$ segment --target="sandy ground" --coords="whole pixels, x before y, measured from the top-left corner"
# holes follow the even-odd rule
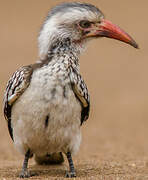
[[[79,153],[74,157],[74,161],[78,177],[75,179],[106,180],[148,180],[148,96],[148,61],[147,57],[148,29],[147,20],[148,14],[147,12],[148,4],[147,0],[138,1],[140,0],[126,0],[122,1],[114,0],[110,1],[106,0],[87,0],[87,2],[97,5],[105,13],[106,18],[119,25],[135,38],[141,47],[139,51],[127,45],[117,41],[106,39],[100,39],[90,43],[86,52],[81,58],[81,71],[88,86],[91,97],[91,112],[89,120],[82,126],[83,140]],[[2,103],[3,94],[8,78],[18,67],[32,63],[37,59],[37,35],[44,18],[51,7],[62,1],[38,0],[12,0],[0,0],[0,69],[0,99]],[[16,180],[21,169],[23,158],[15,149],[8,133],[2,111],[0,111],[1,122],[0,129],[0,180],[6,180],[11,179]],[[30,179],[63,179],[68,165],[66,160],[62,166],[37,166],[32,158],[29,163],[29,168],[34,171],[39,175]]]

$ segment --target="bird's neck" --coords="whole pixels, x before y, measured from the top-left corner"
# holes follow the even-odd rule
[[[61,58],[59,57],[69,57],[70,62],[71,61],[74,61],[74,63],[79,65],[79,64],[78,60],[80,55],[84,48],[83,45],[77,42],[73,42],[68,38],[64,38],[66,39],[58,40],[57,40],[51,44],[48,50],[48,52],[46,56],[42,59],[38,60],[43,63],[45,62],[46,64],[52,61],[59,61],[57,60]]]

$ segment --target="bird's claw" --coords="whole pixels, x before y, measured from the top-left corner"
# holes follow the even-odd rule
[[[27,178],[31,177],[31,175],[29,171],[27,170],[25,171],[21,171],[20,175],[18,176],[21,178]]]
[[[19,175],[20,178],[27,178],[37,175],[36,173],[32,173],[27,170],[26,171],[22,171]]]
[[[66,176],[64,177],[68,178],[72,178],[76,177],[76,173],[74,172],[66,172]]]

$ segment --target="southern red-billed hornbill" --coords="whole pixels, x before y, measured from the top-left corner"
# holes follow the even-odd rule
[[[20,177],[22,178],[31,176],[30,172],[27,169],[28,159],[34,155],[36,160],[38,163],[52,161],[56,163],[64,162],[62,152],[66,154],[69,164],[70,170],[66,176],[69,177],[75,177],[76,175],[71,155],[77,152],[79,148],[81,140],[81,125],[88,119],[89,115],[90,103],[88,90],[79,70],[79,57],[87,42],[92,39],[106,37],[119,40],[129,44],[136,48],[139,48],[136,43],[128,34],[112,23],[104,18],[104,16],[98,8],[91,4],[71,2],[69,3],[64,3],[57,6],[50,11],[41,29],[39,36],[39,59],[36,63],[22,67],[14,73],[8,83],[4,99],[4,114],[7,121],[10,135],[13,140],[16,147],[25,157]]]

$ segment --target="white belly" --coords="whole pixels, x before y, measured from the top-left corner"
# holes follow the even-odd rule
[[[29,149],[34,153],[38,155],[43,155],[47,153],[60,152],[60,151],[65,152],[70,151],[73,153],[77,152],[79,148],[81,140],[80,126],[81,112],[81,107],[73,92],[66,81],[64,85],[49,78],[45,80],[39,77],[38,78],[34,76],[32,77],[32,81],[30,85],[27,89],[15,103],[12,108],[12,126],[13,130],[14,142],[18,150],[24,153]]]

